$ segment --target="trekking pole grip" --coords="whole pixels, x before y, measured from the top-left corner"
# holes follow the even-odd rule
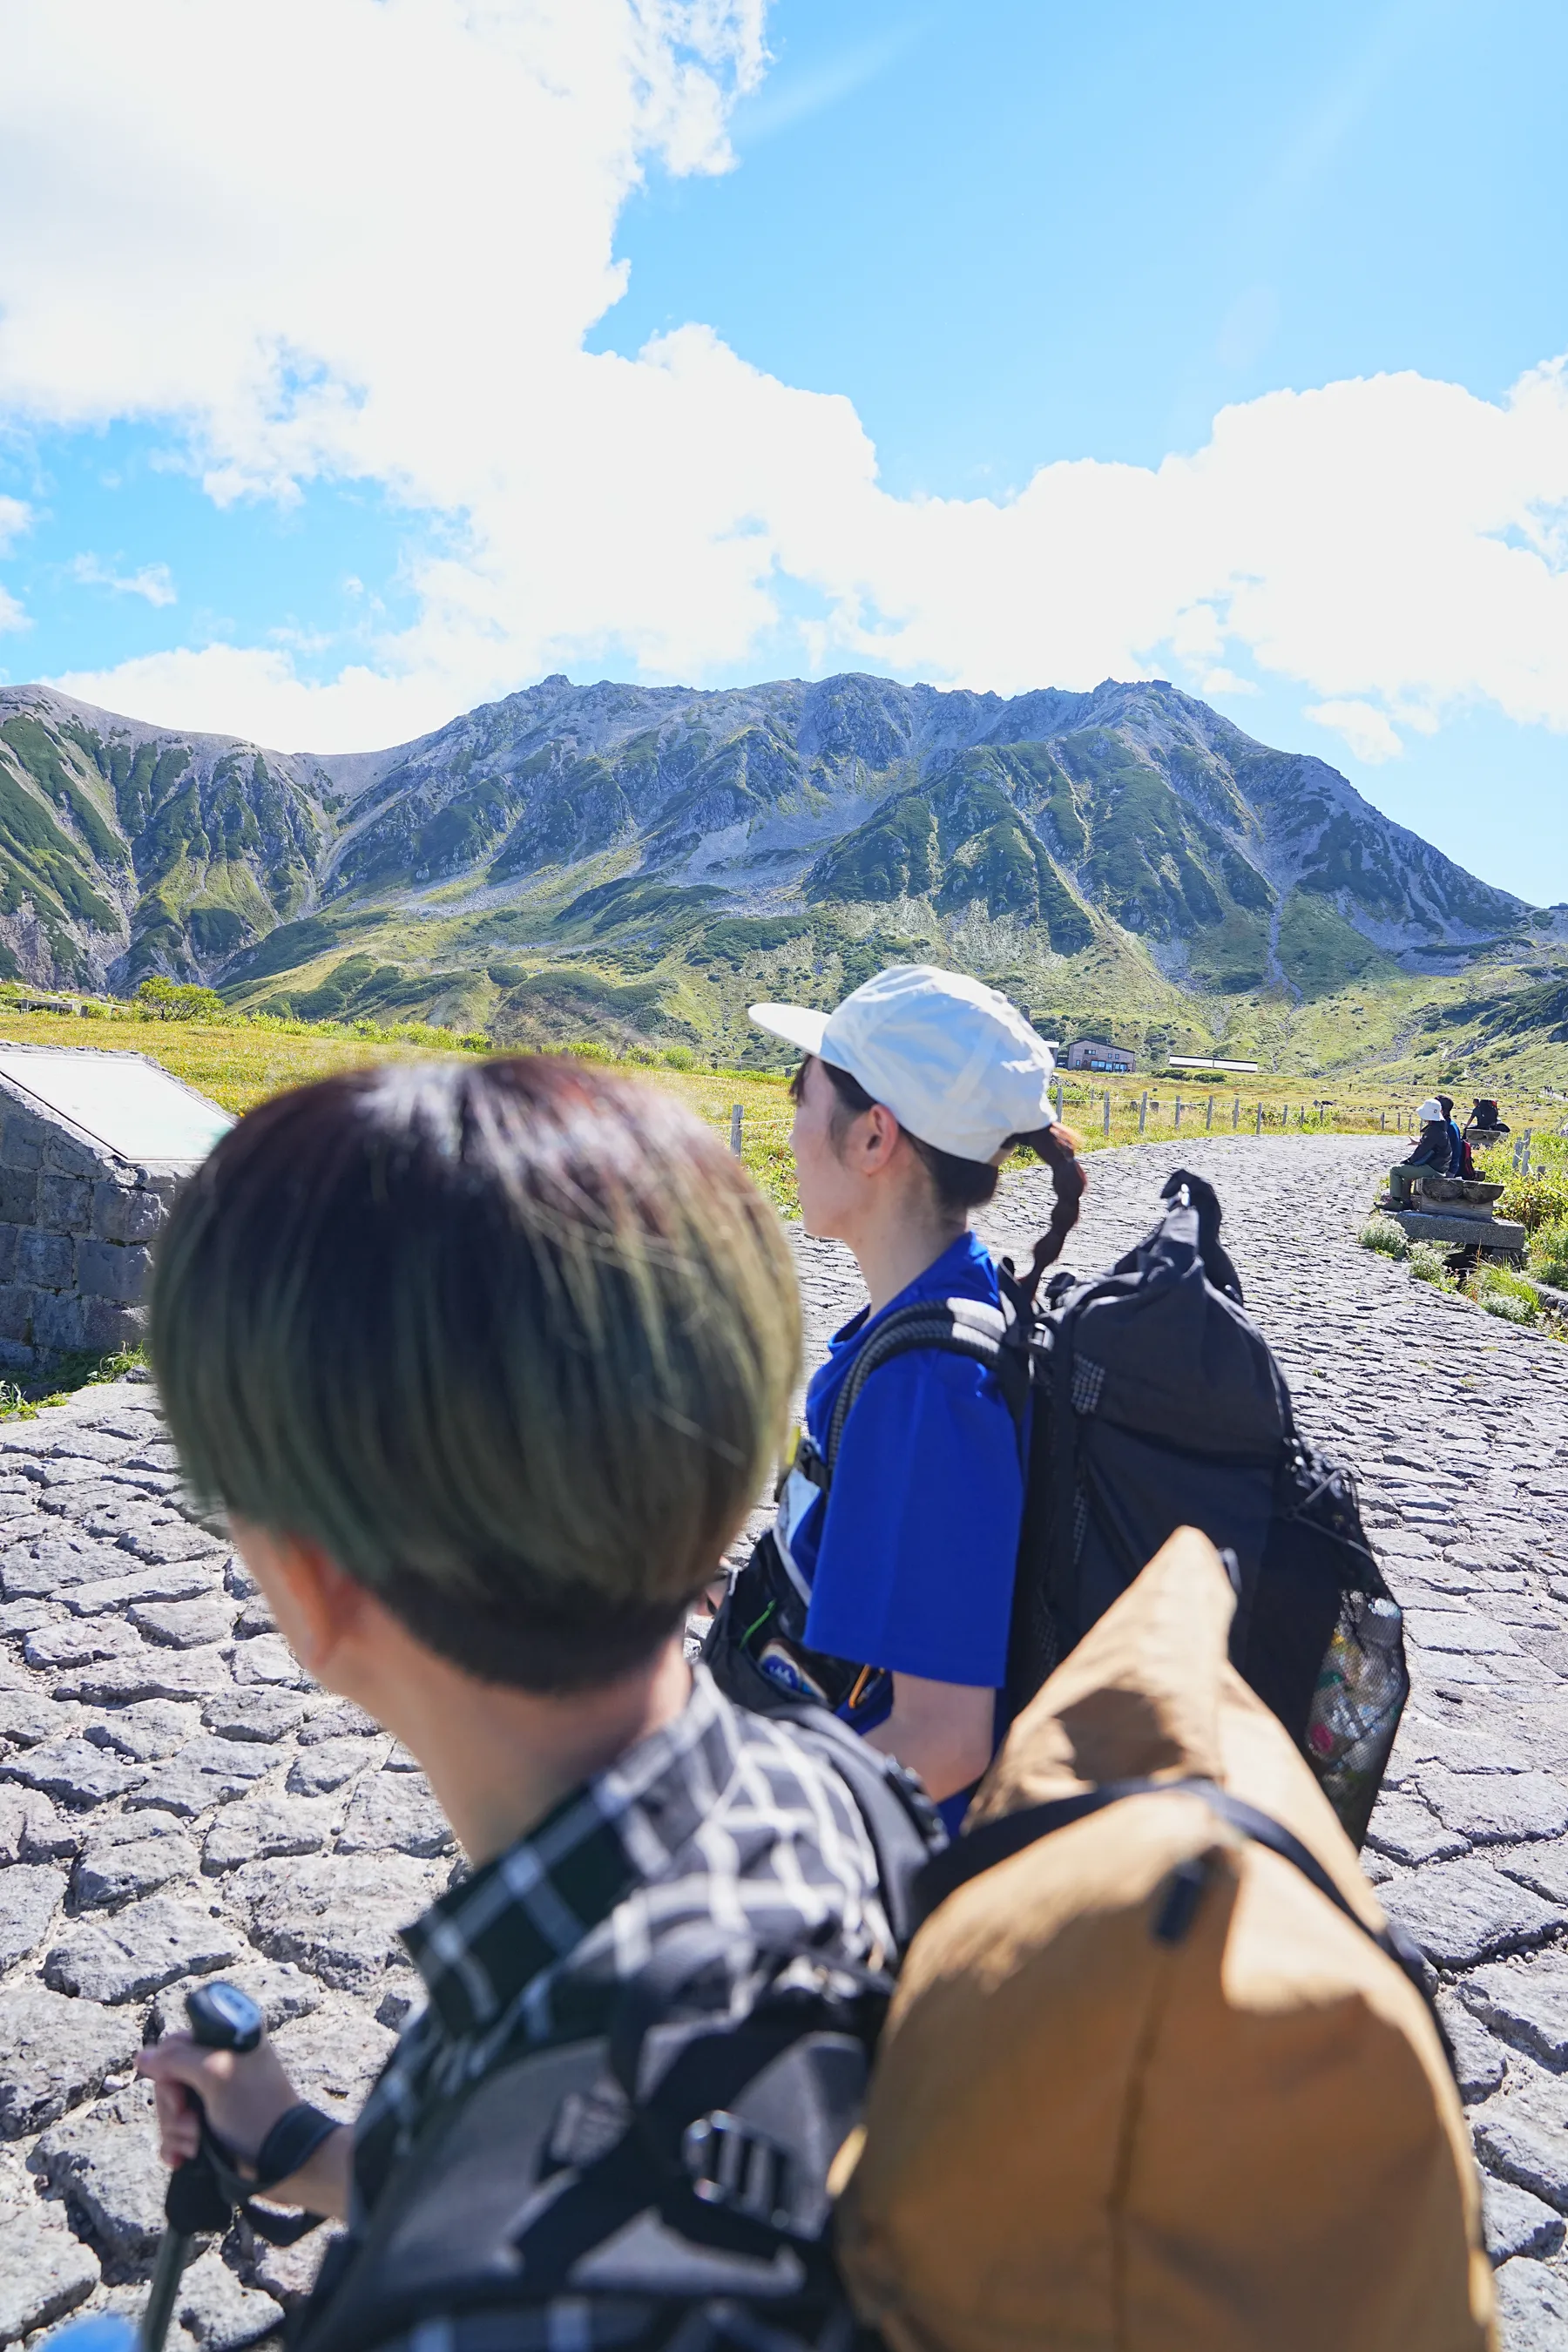
[[[139,2340],[139,2352],[163,2352],[192,2240],[198,2233],[224,2231],[232,2219],[233,2202],[221,2184],[215,2159],[217,2153],[197,2094],[185,2092],[201,2119],[201,2142],[197,2155],[172,2170],[165,2199],[166,2229],[158,2253]],[[234,1986],[222,1982],[196,1987],[184,1998],[192,2038],[202,2047],[246,2053],[258,2047],[266,2023],[258,2004]]]

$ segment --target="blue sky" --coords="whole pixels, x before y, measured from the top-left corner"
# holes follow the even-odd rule
[[[1063,7],[1051,0],[773,0],[759,52],[744,0],[704,50],[673,58],[654,129],[598,61],[623,15],[615,0],[579,0],[599,40],[568,55],[480,54],[451,31],[446,0],[413,0],[425,46],[395,46],[360,0],[279,0],[268,55],[223,0],[231,45],[167,70],[179,18],[169,0],[128,0],[135,43],[105,78],[102,117],[125,150],[96,194],[76,163],[93,112],[65,51],[107,0],[25,0],[12,33],[32,43],[26,169],[0,163],[0,678],[62,677],[139,715],[334,749],[390,740],[550,669],[710,683],[854,667],[1009,690],[1114,673],[1172,676],[1267,740],[1321,752],[1388,810],[1485,876],[1537,900],[1568,898],[1568,394],[1548,375],[1522,406],[1513,388],[1568,348],[1567,12],[1542,0]],[[279,188],[274,168],[157,121],[219,77],[287,154],[302,52],[325,92],[375,85],[382,114]],[[528,155],[475,162],[492,88]],[[149,123],[128,123],[124,77],[144,76]],[[123,230],[113,184],[153,188]],[[432,160],[402,170],[415,124]]]

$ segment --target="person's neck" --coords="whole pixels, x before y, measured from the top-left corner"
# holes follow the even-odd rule
[[[416,1756],[469,1861],[476,1866],[494,1858],[534,1828],[565,1797],[606,1769],[630,1748],[679,1716],[689,1700],[692,1681],[679,1636],[673,1637],[648,1666],[606,1687],[552,1697],[484,1683],[439,1660],[432,1675],[430,1653],[422,1654],[419,1675],[383,1696],[374,1711]]]
[[[871,1315],[875,1316],[950,1248],[967,1228],[942,1218],[933,1209],[923,1213],[900,1202],[896,1212],[870,1217],[860,1230],[842,1235],[857,1259],[867,1286]]]

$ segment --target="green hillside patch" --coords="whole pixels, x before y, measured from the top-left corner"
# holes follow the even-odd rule
[[[778,916],[774,917],[721,917],[706,923],[692,952],[701,960],[738,967],[749,955],[770,952],[812,934],[813,925],[806,917]]]
[[[420,830],[413,847],[416,879],[429,874],[450,872],[477,861],[507,827],[516,807],[515,797],[500,779],[487,779],[468,788]]]
[[[975,901],[982,902],[990,915],[1016,914],[1035,919],[1038,913],[1038,866],[1036,846],[1016,818],[1010,814],[961,845],[949,861],[936,902],[940,912],[954,912]]]
[[[1078,805],[1070,777],[1050,750],[1043,744],[1025,743],[1010,746],[1002,757],[1017,782],[1019,805],[1036,821],[1043,820],[1047,835],[1068,862],[1075,863],[1088,853],[1089,835]]]
[[[540,778],[528,808],[487,869],[491,884],[523,876],[542,866],[581,859],[610,845],[633,827],[633,812],[619,782],[602,758],[575,756],[564,759]]]
[[[160,746],[156,741],[146,741],[134,748],[121,742],[100,751],[97,761],[112,791],[121,828],[132,843],[142,833],[154,809],[174,787],[189,765],[189,748],[177,743]]]
[[[235,961],[224,975],[224,992],[230,995],[238,989],[311,962],[340,943],[345,934],[383,921],[381,916],[343,914],[331,919],[316,915],[280,924]]]
[[[1164,940],[1223,922],[1226,909],[1203,853],[1217,860],[1225,845],[1221,838],[1186,809],[1163,775],[1107,730],[1094,730],[1065,738],[1058,748],[1064,763],[1087,793],[1091,846],[1079,874],[1081,886],[1131,933]]]
[[[250,928],[236,908],[220,903],[196,901],[186,911],[186,930],[196,953],[205,963],[230,957],[244,944]]]
[[[1461,1000],[1427,1016],[1430,1029],[1438,1035],[1443,1029],[1474,1029],[1480,1042],[1539,1036],[1552,1044],[1568,1043],[1568,980],[1562,975],[1537,984]]]
[[[1266,917],[1245,908],[1233,908],[1221,923],[1198,933],[1193,944],[1187,968],[1190,978],[1200,984],[1227,994],[1265,989],[1269,983],[1269,925]]]
[[[0,844],[11,853],[21,871],[42,885],[44,897],[83,922],[106,931],[117,929],[117,918],[111,908],[92,889],[83,871],[79,853],[39,803],[18,782],[7,766],[0,765]]]
[[[1219,870],[1227,892],[1238,907],[1250,910],[1267,912],[1271,910],[1279,896],[1273,885],[1247,859],[1227,846],[1224,849],[1219,861]]]
[[[66,767],[56,740],[36,719],[24,714],[0,724],[0,735],[26,771],[55,804],[69,814],[96,861],[112,866],[123,866],[130,862],[126,846],[106,822],[89,793]]]
[[[612,1034],[668,1034],[673,1027],[691,1038],[697,1034],[691,1024],[670,1014],[663,1000],[665,991],[658,981],[616,982],[590,971],[552,966],[535,972],[510,992],[492,1021],[492,1033],[500,1040]]]
[[[804,887],[807,900],[818,903],[831,900],[880,902],[927,894],[934,885],[937,862],[937,826],[931,808],[919,793],[907,793],[888,803],[874,820],[848,834],[819,857],[805,877]]]
[[[1094,929],[1080,904],[1068,888],[1050,859],[1042,854],[1037,859],[1037,869],[1040,919],[1047,928],[1052,951],[1066,958],[1084,952],[1094,943]]]
[[[1338,910],[1313,889],[1301,888],[1291,893],[1280,918],[1278,943],[1279,962],[1288,980],[1308,999],[1327,994],[1354,980],[1397,974],[1397,961],[1363,936]]]
[[[560,926],[586,923],[597,938],[623,928],[655,926],[664,932],[679,934],[690,930],[726,893],[714,886],[679,887],[640,873],[602,884],[579,894],[561,911]]]
[[[290,1001],[295,1016],[310,1020],[336,1019],[346,1011],[357,990],[376,969],[374,957],[362,953],[346,958],[334,967],[323,981],[310,990],[291,996]]]

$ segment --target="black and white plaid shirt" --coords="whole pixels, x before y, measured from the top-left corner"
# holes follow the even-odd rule
[[[367,2101],[355,2131],[353,2226],[362,2227],[430,2106],[521,2053],[590,2038],[606,2030],[620,1986],[646,1965],[657,1941],[689,1921],[713,1922],[728,1932],[731,2015],[744,2014],[752,1991],[752,1951],[797,1944],[858,1968],[880,1966],[892,1944],[877,1893],[876,1864],[859,1813],[843,1783],[773,1722],[733,1708],[698,1666],[689,1704],[674,1722],[638,1743],[511,1848],[441,1896],[404,1936],[429,1993],[428,2006],[405,2032]],[[737,2336],[736,2314],[715,2306],[710,2328],[682,2326],[682,2347]],[[575,2298],[567,2333],[576,2352],[598,2344],[592,2299]],[[740,2327],[749,2340],[783,2342],[776,2329]],[[626,2342],[624,2304],[615,2335]]]

